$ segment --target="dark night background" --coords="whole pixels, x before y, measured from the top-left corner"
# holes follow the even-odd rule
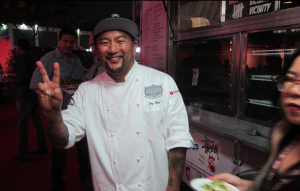
[[[116,13],[120,15],[120,17],[122,17],[127,18],[132,20],[133,19],[132,6],[132,1],[72,1],[74,2],[72,3],[76,5],[76,8],[69,14],[82,17],[84,21],[82,25],[79,28],[84,31],[92,31],[95,25],[101,20],[109,17],[113,14]]]

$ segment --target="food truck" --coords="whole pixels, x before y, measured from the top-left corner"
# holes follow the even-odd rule
[[[183,176],[183,180],[188,186],[193,178],[205,177],[224,172],[235,174],[243,178],[252,179],[265,162],[268,155],[269,138],[272,127],[280,117],[280,108],[278,95],[276,87],[277,79],[281,74],[286,62],[300,44],[300,3],[296,1],[265,1],[133,1],[134,19],[139,25],[140,31],[139,39],[140,53],[139,59],[141,65],[146,65],[167,73],[174,78],[188,111],[190,132],[194,140],[194,147],[187,151],[185,170]],[[198,102],[200,117],[192,118],[195,108],[190,106]]]

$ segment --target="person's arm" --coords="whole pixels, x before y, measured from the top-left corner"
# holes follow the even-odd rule
[[[242,179],[234,175],[227,173],[223,173],[210,177],[209,178],[209,179],[214,180],[222,180],[236,187],[241,191],[249,191],[253,190],[253,181],[245,180]]]
[[[166,104],[167,111],[164,116],[164,121],[165,129],[164,135],[166,138],[166,149],[169,150],[169,156],[168,160],[169,166],[169,177],[167,190],[170,191],[180,190],[180,186],[184,169],[187,149],[191,148],[193,145],[193,139],[190,134],[189,129],[188,118],[186,109],[183,100],[175,83],[173,79],[169,78],[167,93],[166,97]]]
[[[180,188],[182,177],[184,170],[186,154],[187,148],[183,148],[179,147],[180,148],[174,148],[169,151],[169,177],[167,191],[180,191]]]
[[[53,112],[49,113],[50,112],[46,113],[46,129],[48,137],[50,142],[54,148],[63,148],[68,144],[69,134],[66,125],[64,124],[61,112]]]
[[[54,80],[50,81],[46,71],[42,63],[38,60],[37,65],[38,69],[42,77],[44,83],[38,82],[38,88],[34,89],[38,96],[40,104],[45,111],[45,113],[47,120],[46,130],[50,142],[54,148],[64,148],[67,144],[69,135],[68,130],[66,126],[63,121],[61,113],[61,107],[63,99],[62,93],[59,84],[59,77],[60,73],[59,68],[59,63],[54,63],[53,79]]]

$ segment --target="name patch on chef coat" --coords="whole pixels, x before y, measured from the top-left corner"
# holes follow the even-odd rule
[[[153,99],[158,98],[162,96],[163,96],[163,89],[162,84],[160,85],[152,85],[148,87],[144,87],[144,93],[146,98]]]

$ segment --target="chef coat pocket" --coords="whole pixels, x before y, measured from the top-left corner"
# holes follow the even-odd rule
[[[151,111],[147,111],[145,112],[147,117],[154,118],[161,118],[163,115],[163,109],[161,108],[162,109]]]
[[[158,126],[157,127],[161,126],[162,122],[163,124],[162,118],[163,120],[163,109],[159,109],[161,110],[147,111],[145,113],[145,120],[148,125],[152,124],[150,125],[154,127]]]
[[[148,108],[146,109],[145,114],[146,121],[148,124],[152,124],[156,126],[155,124],[162,124],[162,120],[164,112],[164,109],[160,106],[162,105],[157,105],[153,107]]]
[[[148,122],[155,123],[160,122],[163,116],[164,110],[164,108],[161,100],[159,99],[145,99],[144,102],[144,106],[146,121]]]

